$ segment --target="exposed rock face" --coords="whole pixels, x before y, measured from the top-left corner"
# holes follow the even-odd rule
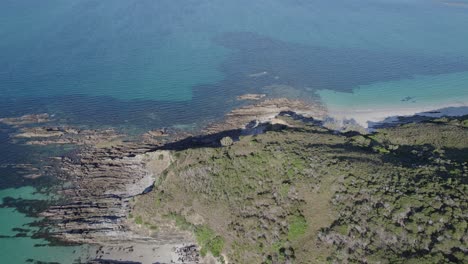
[[[278,98],[276,99],[267,99],[252,105],[250,105],[236,109],[227,114],[225,119],[223,122],[214,124],[207,128],[205,132],[212,133],[216,133],[222,131],[243,128],[250,126],[255,126],[255,124],[266,123],[271,123],[281,112],[293,112],[304,116],[319,119],[326,117],[326,111],[324,107],[319,104],[312,104],[299,100],[292,100],[284,98]]]
[[[15,118],[5,118],[0,121],[17,128],[17,132],[11,135],[11,140],[32,145],[68,144],[77,146],[76,150],[62,157],[51,158],[51,165],[38,168],[31,164],[8,164],[25,170],[24,177],[35,178],[45,174],[54,175],[64,183],[58,194],[63,198],[59,203],[48,208],[41,215],[51,222],[54,229],[49,231],[49,235],[60,240],[75,243],[81,243],[107,245],[107,250],[116,251],[115,246],[108,246],[124,243],[140,243],[145,247],[163,242],[167,245],[174,245],[189,241],[179,233],[167,234],[160,234],[156,237],[135,232],[127,222],[131,204],[132,197],[143,194],[151,189],[158,174],[162,172],[171,162],[171,157],[169,151],[155,151],[157,146],[156,142],[149,143],[144,140],[136,142],[122,142],[124,136],[111,129],[101,130],[80,129],[68,126],[43,126],[43,123],[51,121],[48,114],[31,115]],[[165,132],[157,135],[165,135]]]
[[[178,258],[178,262],[181,263],[198,263],[200,260],[200,255],[198,249],[196,245],[190,245],[188,246],[182,247],[177,249],[176,252],[181,256]]]
[[[98,146],[104,146],[104,144],[112,141],[116,141],[124,137],[113,129],[84,129],[68,126],[55,126],[50,124],[50,122],[54,121],[49,114],[32,114],[19,117],[0,118],[0,122],[16,128],[16,132],[10,136],[12,140],[31,145],[69,144],[77,145]]]
[[[60,160],[55,173],[63,180],[68,183],[60,193],[67,199],[63,204],[52,206],[42,214],[56,224],[56,229],[51,235],[57,238],[72,242],[87,243],[122,241],[146,239],[130,232],[125,223],[130,207],[130,198],[143,193],[154,184],[154,175],[147,169],[146,164],[151,164],[149,160],[154,160],[156,155],[161,156],[159,165],[163,168],[168,166],[171,158],[167,152],[149,152],[152,148],[131,145],[112,148],[87,148],[72,156],[64,157]]]
[[[152,130],[146,133],[149,135],[153,137],[157,137],[168,136],[167,132],[163,129],[158,129],[160,130]]]
[[[139,261],[135,263],[167,263],[171,262],[180,263],[178,259],[184,259],[188,263],[198,263],[195,252],[180,249],[185,247],[183,243],[195,243],[189,233],[172,230],[161,232],[142,232],[129,216],[133,197],[146,193],[153,187],[155,179],[171,162],[171,156],[169,151],[156,151],[150,146],[128,143],[119,147],[105,148],[93,148],[89,147],[59,160],[54,173],[65,182],[64,187],[59,193],[65,198],[62,203],[50,207],[41,215],[49,220],[55,228],[50,231],[49,235],[59,240],[76,243],[93,244],[99,246],[99,251],[91,250],[86,258],[95,260],[90,263],[120,263],[115,261]]]
[[[12,136],[16,139],[29,139],[25,144],[34,145],[65,144],[84,145],[95,145],[104,142],[115,140],[123,136],[111,129],[101,130],[95,130],[79,129],[71,127],[64,127],[44,126],[42,127],[21,127],[18,133]]]
[[[223,137],[220,142],[222,146],[227,147],[225,146],[230,146],[234,143],[233,142],[232,138],[228,137]]]

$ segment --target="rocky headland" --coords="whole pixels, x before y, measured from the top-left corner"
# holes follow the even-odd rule
[[[437,171],[441,163],[433,163],[436,158],[445,162],[446,156],[466,150],[468,141],[454,142],[454,138],[466,135],[466,119],[455,119],[443,127],[434,122],[423,126],[426,131],[436,131],[424,137],[413,133],[416,126],[398,130],[390,128],[382,134],[338,133],[325,127],[327,112],[320,104],[282,98],[268,98],[246,95],[247,100],[255,102],[228,113],[223,121],[209,125],[198,135],[183,133],[174,134],[171,130],[160,128],[149,131],[136,140],[128,140],[126,136],[110,129],[98,130],[75,128],[71,126],[48,125],[52,118],[46,114],[0,119],[4,123],[14,127],[16,131],[11,136],[11,140],[18,143],[34,145],[67,145],[75,146],[73,151],[51,159],[48,165],[38,169],[26,163],[23,167],[36,177],[46,174],[53,175],[62,182],[58,192],[60,199],[41,214],[53,228],[48,230],[47,236],[63,242],[92,245],[81,261],[89,263],[118,263],[112,261],[133,261],[137,263],[214,263],[227,262],[242,263],[250,259],[279,262],[307,258],[307,248],[318,248],[315,258],[318,262],[328,254],[335,243],[345,243],[348,248],[361,248],[368,244],[351,245],[348,236],[335,229],[336,207],[331,207],[332,201],[342,203],[350,194],[340,186],[353,186],[348,181],[354,174],[364,171],[366,176],[375,164],[412,176],[412,169],[395,165],[413,158],[420,163],[420,156],[430,155],[428,167]],[[466,176],[466,164],[458,157],[451,160],[446,170],[453,170],[456,177]],[[424,148],[405,141],[408,137],[432,146]],[[393,160],[392,153],[405,156],[403,161]],[[345,254],[349,261],[361,255]],[[357,214],[354,209],[346,208],[347,213]],[[235,170],[235,178],[225,178]],[[277,169],[269,172],[264,171],[272,166]],[[436,139],[438,134],[445,135],[441,140]],[[250,248],[238,247],[244,243]],[[266,230],[259,233],[250,230]],[[341,256],[331,255],[336,260]],[[358,214],[365,221],[366,216]],[[374,193],[377,200],[382,198]],[[332,178],[322,177],[331,174]]]
[[[263,95],[245,95],[238,99],[256,101],[256,103],[231,111],[222,122],[212,124],[205,129],[202,135],[196,136],[185,133],[174,134],[164,129],[156,129],[143,134],[139,140],[125,141],[125,136],[112,129],[83,129],[70,126],[58,126],[53,123],[53,118],[49,114],[30,115],[14,118],[1,118],[0,122],[14,127],[17,131],[11,135],[11,140],[17,143],[42,146],[67,144],[75,146],[75,150],[59,157],[52,158],[50,164],[40,169],[32,167],[26,169],[34,171],[34,177],[39,177],[44,174],[54,175],[63,183],[58,193],[61,198],[58,202],[40,214],[55,228],[48,230],[49,237],[70,243],[95,245],[86,257],[95,261],[114,259],[126,259],[127,255],[139,260],[143,263],[153,260],[192,263],[200,262],[194,237],[190,232],[182,231],[170,224],[164,227],[160,226],[156,232],[148,232],[148,228],[143,228],[131,218],[132,201],[138,196],[149,192],[160,175],[172,162],[171,150],[190,147],[196,145],[219,145],[220,139],[229,135],[239,136],[246,131],[263,130],[265,124],[283,124],[276,117],[282,113],[299,113],[312,117],[323,117],[325,113],[324,109],[318,105],[311,105],[298,100],[278,99],[265,99]]]
[[[249,105],[235,109],[228,113],[223,121],[209,125],[205,130],[206,133],[211,134],[234,129],[252,129],[263,123],[273,123],[284,122],[277,119],[277,117],[282,113],[294,113],[302,116],[319,120],[326,118],[326,110],[320,103],[312,103],[299,100],[295,100],[284,98],[276,98],[274,99],[264,99],[259,101],[254,104]]]

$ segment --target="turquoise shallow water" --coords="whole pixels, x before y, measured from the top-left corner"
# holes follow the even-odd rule
[[[322,90],[318,93],[324,101],[328,103],[329,107],[342,110],[351,109],[389,109],[394,108],[398,109],[405,108],[419,108],[436,107],[441,105],[460,104],[468,104],[468,72],[458,72],[456,73],[433,75],[416,75],[411,78],[384,82],[377,82],[372,84],[360,86],[354,89],[352,93],[339,92],[328,90]]]
[[[39,218],[29,217],[25,214],[13,208],[5,207],[3,201],[0,205],[0,218],[2,221],[0,227],[0,236],[3,236],[0,240],[0,256],[2,263],[25,263],[30,259],[46,262],[50,262],[71,263],[73,259],[80,258],[80,247],[74,246],[63,247],[59,246],[50,247],[45,245],[49,244],[45,239],[32,239],[28,237],[38,230],[38,228],[30,225],[39,220]],[[37,189],[30,187],[12,188],[0,190],[0,200],[8,198],[27,200],[46,200],[51,198],[46,195],[36,193]]]
[[[306,0],[258,0],[254,1],[196,0],[177,1],[167,0],[2,0],[0,6],[0,117],[47,112],[69,124],[97,127],[115,127],[129,131],[141,131],[158,127],[198,128],[207,122],[221,118],[223,114],[240,103],[233,99],[239,94],[263,91],[262,87],[274,84],[292,86],[296,92],[284,91],[284,96],[297,95],[315,97],[320,95],[325,104],[335,109],[422,107],[441,104],[466,103],[468,99],[468,0],[459,0],[456,6],[441,1],[413,0]],[[0,187],[3,197],[32,193],[30,188],[10,189],[14,187],[44,185],[43,180],[26,180],[12,167],[4,164],[39,162],[45,154],[41,150],[12,144],[8,139],[10,128],[0,125]],[[50,261],[49,255],[57,256],[56,261],[70,263],[70,248],[48,247],[32,247],[39,240],[23,238],[0,238],[1,252],[0,260],[8,259],[8,263],[23,263],[22,257]],[[34,220],[16,211],[13,203],[1,211],[2,233]],[[265,70],[268,74],[254,79],[248,76]],[[401,101],[408,96],[411,100]]]
[[[468,55],[468,33],[466,27],[467,17],[465,8],[447,5],[437,1],[340,1],[332,3],[325,1],[244,1],[186,1],[182,4],[167,0],[159,1],[144,0],[140,1],[107,0],[101,1],[82,0],[78,1],[15,1],[7,0],[2,2],[0,11],[1,23],[0,31],[1,43],[0,95],[10,97],[47,97],[58,95],[110,96],[122,100],[142,99],[157,100],[190,100],[193,96],[193,86],[218,82],[226,76],[219,67],[231,50],[212,42],[212,38],[226,32],[252,32],[290,43],[297,43],[319,47],[342,49],[356,48],[363,51],[357,56],[366,56],[366,51],[377,51],[391,61],[397,53],[436,56],[440,59],[457,58]],[[364,76],[347,76],[358,79]]]

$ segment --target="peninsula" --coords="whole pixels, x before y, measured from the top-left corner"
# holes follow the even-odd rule
[[[326,110],[321,105],[281,98],[274,99],[255,96],[255,102],[229,112],[224,121],[209,125],[201,135],[174,133],[169,129],[152,130],[137,140],[129,140],[114,130],[95,130],[49,125],[51,117],[46,114],[0,119],[4,123],[15,127],[18,133],[11,135],[11,140],[32,145],[75,145],[76,149],[63,156],[52,159],[51,165],[43,168],[30,168],[36,177],[45,174],[55,174],[62,184],[58,192],[62,198],[40,213],[53,228],[45,235],[66,243],[92,245],[79,261],[85,263],[119,263],[124,260],[133,263],[333,263],[367,262],[399,263],[467,262],[468,248],[467,222],[468,192],[468,116],[400,120],[398,124],[379,129],[371,133],[348,128],[341,132],[327,124]]]

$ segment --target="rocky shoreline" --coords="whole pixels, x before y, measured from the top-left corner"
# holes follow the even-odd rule
[[[299,100],[294,100],[283,98],[277,98],[273,99],[265,99],[257,102],[257,103],[249,105],[233,110],[227,114],[225,120],[222,122],[212,124],[203,131],[208,134],[218,133],[222,131],[245,128],[252,128],[261,123],[272,123],[279,122],[276,118],[280,113],[290,112],[302,115],[302,116],[321,120],[326,117],[326,110],[320,103],[310,103]]]
[[[242,100],[256,101],[251,104],[234,110],[228,113],[223,121],[209,125],[202,131],[202,135],[194,136],[186,133],[174,134],[165,129],[156,129],[143,134],[139,140],[127,141],[124,136],[111,129],[100,130],[80,129],[67,126],[58,126],[46,125],[52,120],[48,114],[30,115],[17,118],[4,118],[0,121],[15,128],[18,132],[11,135],[11,140],[30,145],[59,145],[68,144],[76,146],[76,150],[70,152],[63,156],[53,158],[50,165],[39,168],[32,166],[24,166],[34,178],[45,174],[54,175],[63,183],[58,193],[63,199],[40,214],[55,228],[48,231],[48,236],[68,243],[93,245],[83,258],[92,263],[119,263],[113,261],[136,260],[140,263],[200,263],[208,261],[199,257],[198,247],[192,234],[173,227],[151,230],[130,217],[133,199],[150,191],[158,177],[172,162],[171,151],[206,146],[220,146],[221,139],[229,137],[235,140],[243,135],[261,133],[272,125],[292,126],[278,116],[287,115],[303,121],[323,123],[327,115],[326,109],[319,104],[312,104],[301,101],[282,98],[272,99],[254,95],[246,95]]]
[[[11,135],[12,141],[30,145],[59,145],[68,144],[77,146],[77,149],[61,157],[53,158],[50,165],[35,174],[38,178],[42,174],[55,175],[63,184],[58,193],[64,199],[41,213],[54,228],[48,231],[48,236],[69,243],[93,245],[84,258],[97,263],[112,263],[111,260],[137,260],[141,263],[165,262],[182,263],[200,263],[193,235],[179,231],[175,228],[163,231],[148,232],[128,219],[133,197],[146,193],[151,189],[157,177],[171,162],[170,149],[189,148],[195,145],[217,145],[224,136],[238,136],[244,133],[256,133],[266,124],[276,124],[276,116],[285,112],[293,112],[316,118],[324,117],[326,112],[320,105],[312,105],[298,100],[280,99],[263,99],[263,96],[246,95],[242,100],[255,100],[255,104],[250,105],[231,111],[223,122],[212,124],[206,128],[201,136],[192,136],[188,134],[172,135],[164,129],[153,130],[143,135],[139,141],[124,141],[125,136],[111,129],[103,130],[80,129],[67,126],[57,126],[47,125],[52,119],[49,114],[30,115],[14,118],[4,118],[0,121],[17,129],[17,133]]]

